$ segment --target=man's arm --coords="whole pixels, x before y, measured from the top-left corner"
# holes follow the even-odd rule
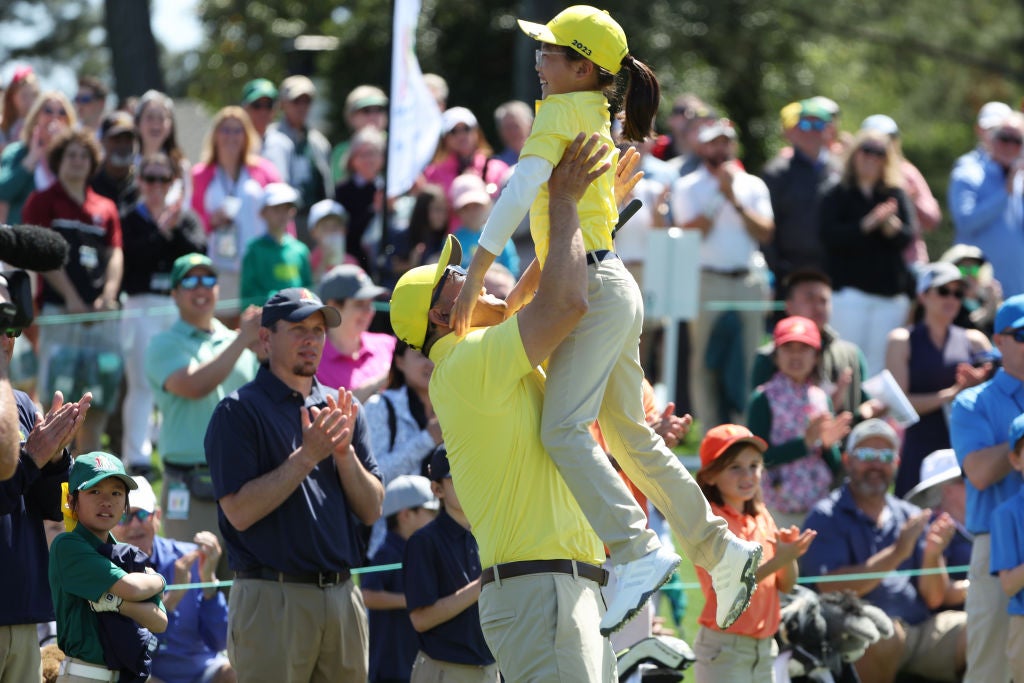
[[[1000,482],[1013,470],[1008,457],[1010,448],[1008,441],[985,448],[982,448],[968,453],[964,458],[963,463],[964,474],[974,487],[980,491]]]
[[[20,440],[19,419],[16,400],[9,380],[7,354],[0,352],[0,481],[7,480],[14,476],[20,459]]]
[[[599,138],[595,133],[585,144],[582,132],[568,147],[549,178],[550,247],[546,264],[542,271],[537,293],[533,303],[518,314],[518,324],[525,352],[531,365],[537,365],[547,358],[576,326],[587,310],[587,290],[586,259],[580,228],[577,206],[588,186],[610,168],[610,163],[599,163],[607,150],[605,144],[595,151]]]
[[[242,353],[257,340],[261,311],[258,307],[250,306],[242,314],[238,333],[235,339],[215,357],[199,365],[182,367],[168,376],[164,383],[164,389],[170,393],[184,398],[196,400],[202,398],[211,392],[229,376]]]
[[[328,410],[336,410],[344,416],[347,427],[333,452],[339,479],[348,504],[354,514],[366,525],[373,525],[381,515],[384,490],[382,481],[368,471],[358,456],[353,443],[357,430],[358,408],[351,392],[339,390],[339,398],[337,403],[331,395],[327,397]],[[358,428],[361,439],[366,439],[365,424],[359,423]],[[362,443],[364,449],[369,448],[368,444]]]

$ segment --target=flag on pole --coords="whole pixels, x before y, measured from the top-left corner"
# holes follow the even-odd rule
[[[415,53],[417,23],[421,7],[421,0],[394,0],[391,91],[390,96],[387,183],[388,197],[397,197],[408,191],[417,177],[433,158],[441,131],[441,111],[426,84]]]

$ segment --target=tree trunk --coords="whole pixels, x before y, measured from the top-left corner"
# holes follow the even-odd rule
[[[120,102],[131,96],[138,96],[150,89],[164,90],[163,76],[159,66],[157,47],[152,31],[149,0],[105,0],[105,22],[114,75],[116,92]]]

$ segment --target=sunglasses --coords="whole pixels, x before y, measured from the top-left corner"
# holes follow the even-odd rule
[[[869,462],[876,461],[887,464],[895,461],[896,455],[896,451],[891,448],[880,449],[864,447],[852,449],[851,455],[862,462]]]
[[[880,157],[878,158],[883,158],[887,156],[887,152],[883,147],[870,146],[866,145],[859,148],[860,152],[866,155]]]
[[[145,174],[141,176],[141,180],[146,183],[157,184],[169,184],[173,182],[173,178],[170,176]]]
[[[89,94],[79,94],[74,97],[74,103],[84,105],[89,104],[99,99],[97,96]]]
[[[214,275],[190,275],[182,278],[178,285],[181,289],[188,290],[194,290],[201,286],[208,289],[213,287],[217,284],[218,278]]]
[[[979,264],[972,264],[970,265],[962,265],[958,266],[960,273],[965,276],[977,277],[980,273],[981,265]]]
[[[273,108],[274,104],[273,100],[267,99],[261,99],[256,101],[249,104],[249,108],[257,110],[269,110]]]
[[[63,118],[67,118],[67,113],[65,109],[61,108],[57,109],[50,107],[44,106],[41,110],[42,113],[51,116],[57,116]]]
[[[1020,343],[1024,343],[1024,328],[1017,328],[1013,329],[1008,329],[1000,334],[1011,336],[1015,342]]]
[[[133,512],[127,512],[123,515],[121,523],[123,525],[129,525],[133,519],[137,519],[140,523],[144,523],[153,513],[142,509],[138,509]]]
[[[8,328],[4,330],[4,334],[7,338],[12,339],[19,338],[23,331],[19,328]]]
[[[545,56],[546,55],[565,55],[563,51],[551,50],[535,49],[535,65],[540,67]]]
[[[355,110],[360,113],[371,114],[378,114],[385,113],[385,108],[382,106],[376,105],[372,105]]]
[[[820,119],[812,118],[800,118],[796,127],[800,130],[805,132],[810,131],[821,132],[826,128],[827,124],[826,122]]]
[[[965,291],[961,288],[952,288],[944,285],[934,288],[934,290],[940,297],[953,297],[962,301],[965,297]]]
[[[997,141],[1018,146],[1024,145],[1024,139],[1020,136],[1010,133],[1000,132],[995,134],[994,139]]]
[[[434,308],[438,302],[447,280],[451,274],[465,278],[467,271],[459,265],[450,265],[445,270],[442,276],[434,290],[431,298],[429,308]]]

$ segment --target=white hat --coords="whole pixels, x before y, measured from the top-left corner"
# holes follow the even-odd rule
[[[994,101],[984,104],[979,111],[977,122],[978,127],[984,130],[988,130],[1000,124],[1001,122],[1012,114],[1012,110],[1008,104],[1001,102]]]
[[[131,478],[137,483],[137,488],[130,493],[129,500],[131,507],[143,510],[150,513],[154,512],[157,506],[157,502],[155,494],[149,482],[145,477],[139,476],[135,476]]]
[[[268,207],[279,206],[285,204],[298,204],[300,196],[297,190],[285,183],[270,183],[264,187],[264,191],[261,203],[261,208]]]
[[[904,495],[904,499],[920,506],[927,506],[927,494],[934,487],[962,476],[962,471],[953,449],[942,449],[933,452],[923,459],[920,469],[920,481],[915,487]]]
[[[474,114],[468,109],[464,107],[452,107],[444,111],[442,115],[442,133],[446,135],[452,132],[457,125],[462,124],[472,128],[478,128],[478,122]]]
[[[453,181],[449,192],[454,210],[459,210],[469,204],[475,203],[487,206],[491,204],[491,198],[487,191],[483,179],[476,175],[468,173],[457,176]]]
[[[733,123],[728,119],[723,118],[712,122],[699,129],[698,136],[698,142],[703,143],[707,143],[723,136],[730,139],[736,139],[737,135]]]
[[[889,136],[895,136],[899,135],[899,129],[897,124],[894,119],[884,114],[877,114],[866,117],[859,128],[862,130],[867,130],[874,131]]]
[[[288,76],[281,84],[280,89],[280,95],[283,100],[288,101],[292,101],[304,95],[311,97],[316,97],[316,87],[308,77],[301,75]]]
[[[956,265],[947,261],[937,261],[924,266],[918,276],[916,290],[918,294],[922,294],[932,288],[942,286],[954,282],[965,282],[965,279]]]
[[[320,221],[329,216],[337,216],[344,222],[348,222],[348,215],[343,206],[339,203],[331,199],[324,199],[313,204],[309,211],[307,223],[310,229],[314,228]]]
[[[895,430],[886,421],[877,418],[873,418],[864,421],[855,426],[848,436],[846,447],[846,451],[850,452],[863,441],[871,437],[882,437],[889,441],[894,448],[898,449],[900,446],[899,438]]]
[[[419,507],[434,510],[439,509],[439,501],[433,494],[429,480],[425,477],[418,475],[400,475],[387,484],[385,491],[383,505],[382,516],[386,518],[404,509]]]

